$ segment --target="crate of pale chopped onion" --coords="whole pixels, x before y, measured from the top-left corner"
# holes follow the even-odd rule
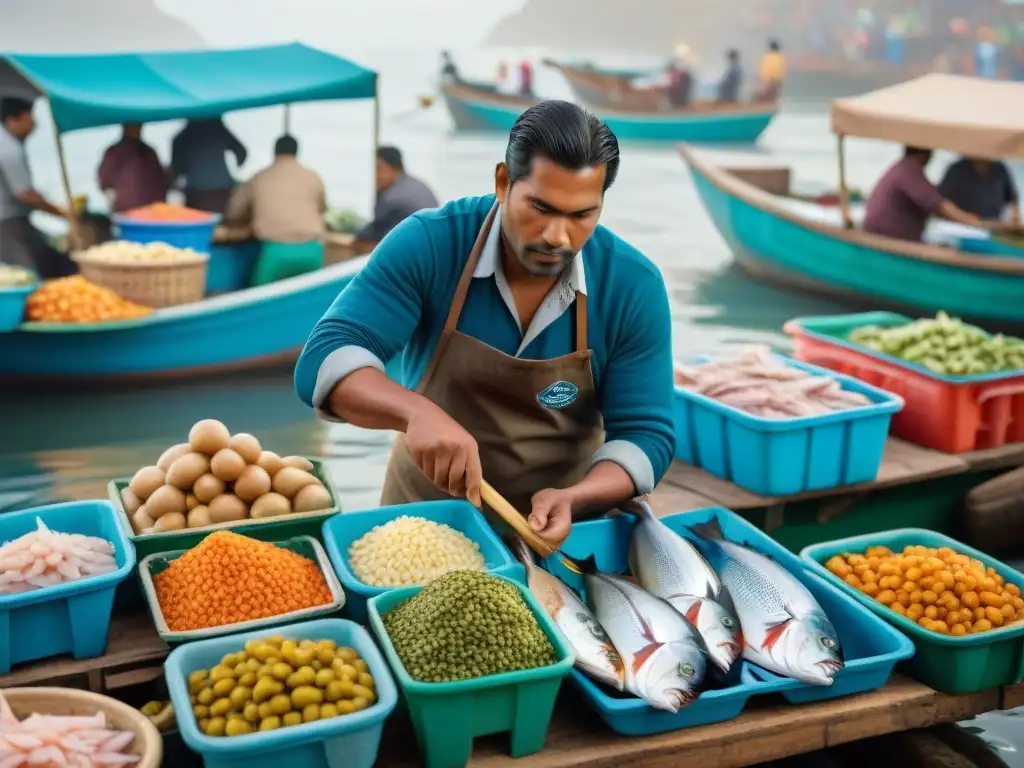
[[[465,501],[452,500],[417,503],[335,515],[323,525],[323,540],[334,569],[345,589],[349,614],[357,621],[365,623],[367,619],[367,602],[371,598],[395,588],[426,584],[449,571],[462,570],[487,571],[523,580],[525,576],[521,566],[486,521],[480,511]]]
[[[752,347],[730,357],[693,359],[676,365],[675,458],[764,496],[779,496],[873,481],[880,466],[892,416],[904,407],[900,397],[848,376],[773,354],[765,347]]]

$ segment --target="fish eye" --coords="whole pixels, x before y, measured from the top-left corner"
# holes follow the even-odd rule
[[[820,641],[823,647],[829,650],[835,650],[836,646],[836,642],[831,638],[826,636],[821,636]]]
[[[692,677],[695,671],[693,665],[686,663],[681,663],[678,667],[678,672],[680,676],[685,677]]]
[[[588,624],[590,621],[590,615],[581,612],[576,615],[577,620],[584,624]]]
[[[734,627],[734,623],[732,619],[728,617],[724,617],[720,620],[722,624],[725,628],[730,629]]]
[[[601,640],[606,640],[606,635],[601,627],[593,624],[589,624],[588,627],[591,633],[596,639]]]

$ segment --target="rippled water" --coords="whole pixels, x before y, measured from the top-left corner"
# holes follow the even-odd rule
[[[272,451],[323,457],[348,510],[375,506],[391,441],[391,435],[318,422],[293,393],[290,370],[137,391],[42,394],[3,394],[0,398],[0,510],[104,495],[106,482],[154,461],[166,446],[183,441],[191,424],[201,418],[219,418],[234,431],[253,432]],[[732,269],[729,252],[701,208],[687,171],[673,148],[625,146],[619,180],[609,194],[602,222],[641,248],[663,271],[673,305],[675,354],[704,352],[755,341],[786,346],[780,325],[794,315],[841,311],[838,305],[760,285]],[[503,137],[453,136],[442,108],[415,110],[415,95],[427,90],[435,62],[433,52],[404,56],[378,51],[361,60],[380,69],[384,88],[383,141],[402,147],[409,171],[426,179],[443,198],[485,193],[491,190],[493,169],[504,153]],[[301,143],[301,157],[324,175],[332,205],[370,210],[370,110],[364,106],[315,105],[294,109],[291,126]],[[836,183],[835,141],[828,133],[825,109],[795,106],[782,113],[752,153],[793,165],[798,181],[833,189]],[[268,162],[272,143],[282,127],[281,110],[261,110],[231,116],[228,121],[253,152],[247,171]],[[94,131],[70,136],[67,143],[75,190],[95,190],[91,180],[99,153],[116,132]],[[897,153],[893,147],[855,141],[849,149],[848,166],[852,185],[867,188]],[[59,185],[46,126],[31,141],[32,160],[40,185],[56,195]],[[164,155],[174,125],[147,127],[147,136]],[[541,71],[537,89],[553,96],[566,96],[564,84]],[[1014,720],[989,718],[1000,739],[1012,750]],[[936,158],[932,169],[940,173],[945,158]],[[480,71],[492,66],[480,55]],[[1015,752],[1003,756],[1012,765]]]

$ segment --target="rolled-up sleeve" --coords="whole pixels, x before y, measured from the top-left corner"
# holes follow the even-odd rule
[[[627,288],[621,307],[613,316],[614,327],[609,335],[610,352],[602,378],[600,395],[607,442],[594,454],[593,463],[610,460],[622,467],[632,478],[638,494],[650,493],[666,472],[671,462],[674,443],[671,317],[666,288],[660,275],[652,267],[645,277]]]
[[[396,228],[377,246],[367,264],[342,291],[315,327],[305,345],[295,369],[295,387],[300,398],[327,420],[341,421],[329,408],[329,396],[338,383],[355,370],[370,367],[383,371],[386,363],[403,349],[420,320],[425,296],[430,289],[433,266],[432,247],[424,224],[417,217],[411,217]]]

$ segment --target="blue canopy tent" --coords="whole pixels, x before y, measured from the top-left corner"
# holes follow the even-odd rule
[[[140,123],[186,118],[216,117],[232,111],[277,105],[329,100],[374,99],[374,146],[379,143],[379,102],[377,98],[377,73],[334,55],[298,43],[244,49],[114,54],[0,54],[0,96],[46,97],[57,129],[57,148],[70,209],[72,197],[60,136],[63,132],[124,123]]]

